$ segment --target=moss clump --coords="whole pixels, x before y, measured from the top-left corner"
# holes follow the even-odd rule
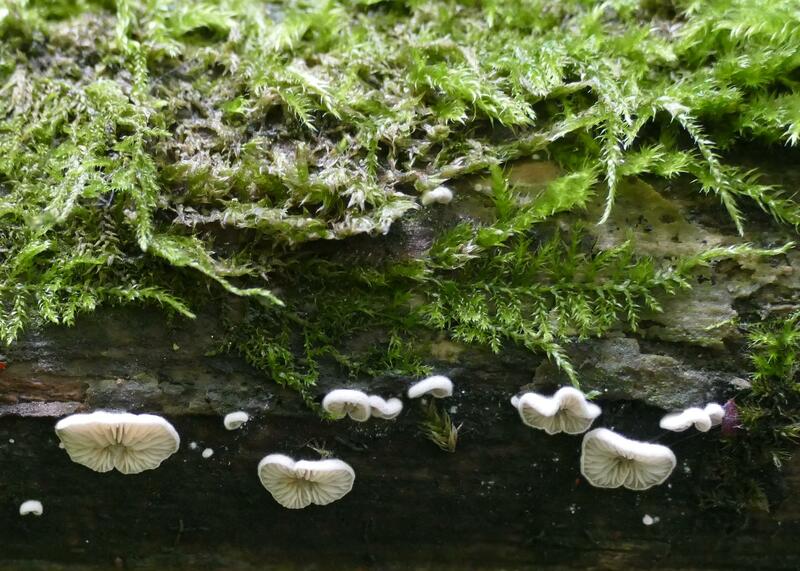
[[[778,486],[780,471],[786,461],[790,459],[800,440],[800,312],[787,317],[753,327],[749,334],[752,363],[754,367],[751,388],[735,397],[739,416],[737,426],[713,460],[707,464],[710,470],[703,476],[710,484],[703,486],[705,506],[724,507],[739,510],[747,509],[768,510],[783,497],[783,491]]]
[[[621,322],[635,329],[640,308],[658,308],[657,296],[684,286],[691,267],[744,249],[711,251],[667,268],[635,256],[629,246],[598,252],[576,234],[554,236],[539,226],[556,213],[579,209],[594,192],[605,195],[608,217],[620,179],[636,176],[687,176],[699,191],[715,195],[741,232],[744,222],[739,206],[749,201],[779,221],[796,227],[800,219],[798,203],[737,165],[724,162],[716,151],[742,140],[795,145],[800,137],[796,80],[800,25],[794,1],[713,0],[701,2],[504,0],[479,2],[357,1],[306,2],[118,0],[114,2],[10,0],[0,6],[0,337],[8,344],[30,323],[66,323],[104,303],[155,302],[186,316],[221,292],[252,300],[254,309],[230,345],[280,381],[302,390],[312,384],[328,357],[354,374],[422,372],[409,332],[420,326],[497,349],[507,341],[545,352],[575,378],[560,345],[571,336],[599,335]],[[495,221],[456,226],[416,259],[395,263],[342,263],[305,244],[385,234],[396,221],[418,207],[423,191],[494,168]],[[545,151],[564,173],[540,197],[521,208],[497,166]],[[342,336],[377,328],[385,332],[386,355],[355,354],[342,348]]]

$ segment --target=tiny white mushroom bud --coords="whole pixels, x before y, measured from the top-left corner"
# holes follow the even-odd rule
[[[448,377],[440,375],[435,375],[418,382],[411,386],[408,391],[408,397],[413,399],[428,394],[436,398],[443,398],[452,396],[453,392],[453,383]]]
[[[642,519],[643,524],[646,526],[650,526],[654,524],[655,523],[655,519],[651,516],[649,514],[645,514]]]
[[[19,512],[21,516],[31,515],[40,516],[43,514],[43,505],[40,501],[36,500],[27,500],[20,505]]]
[[[243,425],[249,420],[249,416],[246,412],[242,411],[237,411],[227,414],[224,418],[224,425],[227,430],[235,430],[239,428]]]
[[[214,452],[214,450],[210,448],[205,448],[202,452],[201,454],[202,458],[207,459],[213,456]]]
[[[390,420],[395,418],[402,412],[403,404],[401,400],[397,398],[391,398],[385,401],[382,397],[375,395],[371,395],[369,398],[369,402],[371,409],[371,413],[373,417]]]
[[[440,186],[431,190],[425,191],[422,195],[421,200],[423,205],[427,206],[433,203],[446,204],[450,203],[453,198],[453,192],[448,188],[444,186]]]
[[[361,391],[348,389],[338,389],[332,391],[325,396],[322,403],[323,408],[337,420],[349,415],[352,420],[359,422],[365,422],[371,417],[371,409],[368,396]]]

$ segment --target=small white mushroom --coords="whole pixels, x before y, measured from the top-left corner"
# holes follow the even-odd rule
[[[369,402],[371,409],[371,414],[373,417],[390,420],[396,418],[401,412],[403,408],[403,404],[401,400],[397,398],[391,398],[385,401],[382,397],[375,395],[371,395],[369,398]]]
[[[447,204],[451,202],[453,198],[453,192],[448,188],[444,186],[440,186],[431,190],[425,191],[422,195],[421,200],[422,204],[426,206],[432,204],[432,203]]]
[[[279,454],[270,454],[262,459],[258,466],[258,475],[262,484],[279,504],[290,509],[301,509],[311,504],[326,505],[338,500],[351,491],[355,478],[354,470],[346,463],[337,459],[328,459],[316,461],[295,461],[287,456]]]
[[[572,387],[562,387],[551,398],[533,392],[527,393],[518,398],[514,397],[511,402],[517,409],[524,424],[534,428],[541,429],[552,435],[558,433],[579,434],[588,430],[592,423],[601,413],[600,407],[588,401],[582,392]]]
[[[210,448],[205,448],[202,452],[201,454],[202,458],[207,459],[211,458],[214,454],[214,450]]]
[[[453,392],[453,383],[448,377],[440,375],[435,375],[418,382],[411,386],[408,390],[408,397],[413,399],[418,398],[426,394],[430,394],[436,398],[443,398],[452,396]]]
[[[22,503],[19,508],[19,514],[22,516],[30,515],[41,516],[44,510],[41,502],[37,500],[27,500]]]
[[[581,473],[592,486],[604,488],[616,488],[621,486],[636,491],[641,491],[662,483],[669,477],[676,465],[676,458],[672,451],[665,446],[632,440],[604,428],[598,428],[587,433],[583,438],[581,458]]]
[[[249,420],[249,416],[246,412],[242,411],[238,411],[227,414],[223,421],[224,425],[227,430],[235,430],[239,428],[243,425]]]
[[[371,409],[368,396],[361,391],[348,389],[338,389],[332,391],[325,396],[322,403],[323,408],[335,418],[340,419],[349,416],[353,420],[360,422],[365,422],[371,417]]]
[[[716,403],[708,403],[704,408],[705,413],[708,414],[711,421],[712,426],[717,426],[721,424],[725,414],[724,408],[720,405]]]
[[[179,434],[169,422],[158,416],[146,414],[137,415],[133,414],[98,411],[90,414],[75,414],[61,420],[56,424],[55,431],[71,460],[99,472],[107,472],[115,468],[123,474],[136,474],[146,470],[157,468],[163,461],[178,450],[180,442]]]
[[[712,426],[712,421],[709,414],[703,409],[696,407],[692,407],[677,413],[672,413],[665,416],[659,422],[660,427],[666,430],[677,432],[681,432],[686,430],[693,425],[698,430],[702,432],[707,432]]]

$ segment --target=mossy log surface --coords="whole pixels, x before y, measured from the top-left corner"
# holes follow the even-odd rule
[[[29,333],[8,351],[0,389],[0,534],[4,546],[0,565],[21,569],[82,568],[173,569],[798,569],[800,561],[796,538],[800,528],[800,465],[795,460],[768,477],[771,512],[731,511],[699,505],[713,483],[704,477],[724,441],[718,431],[664,435],[657,423],[666,410],[727,398],[747,384],[749,368],[741,332],[725,323],[709,329],[707,320],[794,308],[798,291],[796,254],[766,263],[734,263],[716,268],[706,283],[675,297],[672,305],[643,324],[640,335],[620,334],[568,346],[586,390],[599,390],[603,416],[595,423],[644,440],[656,438],[676,451],[678,467],[666,484],[643,493],[592,488],[579,474],[580,436],[548,435],[523,426],[508,400],[523,387],[547,390],[565,381],[545,357],[512,348],[499,354],[432,338],[428,365],[453,379],[457,392],[444,405],[461,429],[456,452],[442,452],[419,433],[420,405],[408,399],[398,421],[324,421],[295,392],[281,388],[235,355],[214,354],[222,329],[220,313],[209,308],[195,320],[166,320],[161,312],[130,309],[106,310],[81,318],[72,328],[49,328]],[[57,417],[97,408],[164,414],[182,434],[181,450],[157,469],[135,476],[95,473],[68,460],[52,430]],[[352,465],[357,475],[353,492],[330,506],[291,511],[278,506],[258,482],[255,467],[262,456],[275,452],[316,459],[314,448],[324,448]],[[671,200],[644,183],[625,188],[616,215],[619,226],[635,215],[627,230],[640,234],[640,246],[680,250],[687,236],[709,240],[701,203],[686,205],[677,191]],[[375,394],[401,396],[414,379],[389,377],[361,381],[343,378],[333,367],[322,371],[313,392],[319,400],[330,388],[361,387]],[[399,225],[377,248],[413,244],[426,222]],[[240,431],[225,431],[222,415],[242,408],[253,417]],[[40,518],[17,516],[18,504],[31,497],[43,501],[46,513]],[[646,199],[652,208],[626,214],[626,197],[634,203]],[[599,239],[613,240],[615,220],[600,235]],[[211,459],[200,456],[205,447],[215,450]],[[643,525],[645,514],[657,519],[653,525]]]
[[[800,570],[800,311],[800,153],[800,13],[797,0],[0,0],[0,547],[0,569],[436,570]],[[523,425],[509,398],[531,389],[546,394],[573,383],[604,409],[594,425],[671,447],[678,465],[666,483],[643,492],[594,488],[579,472],[581,436],[551,436]],[[161,414],[180,431],[181,447],[157,469],[136,475],[100,474],[70,461],[53,431],[59,418],[96,409]],[[353,491],[331,505],[292,511],[279,506],[256,478],[258,460],[274,452],[311,460],[329,454],[350,464],[357,474]],[[359,423],[325,419],[319,403],[332,388],[360,388],[388,399],[428,374],[449,375],[457,391],[432,409],[407,398],[400,418]],[[708,432],[664,433],[658,423],[664,413],[734,398],[740,418]],[[222,416],[241,409],[252,417],[239,431],[225,430]],[[19,505],[30,498],[44,503],[44,515],[18,516]]]

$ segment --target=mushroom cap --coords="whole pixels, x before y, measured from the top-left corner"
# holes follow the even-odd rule
[[[601,413],[600,407],[587,401],[585,395],[580,391],[572,387],[562,387],[551,398],[535,393],[527,393],[517,399],[515,405],[524,424],[534,428],[544,430],[550,435],[562,432],[570,434],[579,434],[588,430],[592,423]],[[513,397],[511,405],[515,404]]]
[[[703,409],[696,407],[691,407],[680,412],[668,414],[661,419],[659,423],[660,427],[666,430],[677,432],[681,432],[686,430],[693,425],[698,430],[702,432],[707,432],[712,426],[712,421],[709,414]]]
[[[453,191],[444,186],[440,186],[423,193],[421,199],[422,204],[426,206],[432,204],[432,203],[447,204],[451,202],[453,198]]]
[[[361,391],[348,389],[336,389],[327,394],[323,400],[322,404],[323,408],[335,418],[340,419],[348,415],[352,419],[359,422],[365,422],[371,417],[371,409],[368,396]]]
[[[676,458],[672,451],[665,446],[632,440],[604,428],[598,428],[587,433],[583,438],[581,460],[581,473],[592,486],[604,488],[616,488],[621,486],[636,491],[644,490],[664,482],[672,472],[676,464]]]
[[[278,503],[289,509],[301,509],[311,504],[326,505],[338,500],[351,491],[355,478],[355,473],[350,465],[338,459],[328,459],[316,461],[295,461],[287,456],[280,454],[270,454],[262,459],[257,467],[260,481]]]
[[[436,398],[443,398],[452,396],[453,392],[453,383],[448,377],[440,375],[435,375],[422,380],[411,386],[408,390],[408,397],[414,399],[422,396],[426,394],[430,394]]]
[[[717,426],[721,424],[725,414],[724,408],[720,405],[716,403],[708,403],[704,408],[705,413],[709,415],[710,420],[712,426]]]
[[[27,500],[22,503],[19,508],[19,514],[23,516],[31,514],[37,516],[41,516],[44,510],[41,502],[37,500]]]
[[[249,420],[249,416],[246,412],[242,411],[238,411],[227,414],[224,418],[223,423],[227,430],[235,430],[239,428]]]
[[[56,424],[55,431],[71,460],[99,472],[107,472],[115,468],[123,474],[135,474],[147,470],[156,468],[167,458],[179,449],[180,437],[172,425],[161,417],[148,414],[136,414],[98,411],[90,414],[75,414],[61,420]]]
[[[371,413],[373,417],[390,420],[395,418],[402,412],[403,404],[401,400],[397,398],[391,398],[385,401],[382,397],[375,395],[371,395],[369,398],[369,402],[371,409]]]

